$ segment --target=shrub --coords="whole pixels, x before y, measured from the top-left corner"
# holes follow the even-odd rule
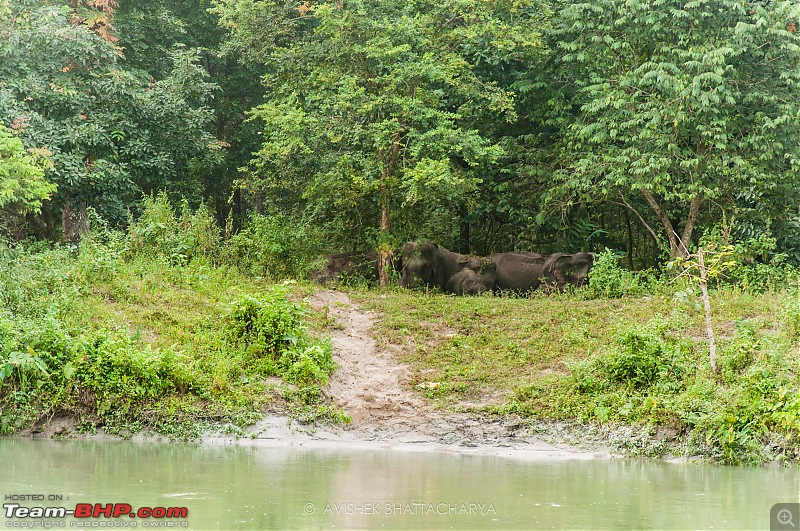
[[[284,290],[276,288],[265,297],[245,295],[235,301],[228,319],[228,329],[233,342],[244,348],[251,356],[258,358],[264,357],[277,361],[283,352],[296,346],[306,337],[302,319],[305,313],[301,306],[288,300]]]
[[[41,249],[36,247],[28,248],[22,246],[10,247],[0,244],[0,306],[16,316],[33,317],[41,317],[49,313],[57,312],[70,301],[69,287],[73,284],[70,274],[75,260],[69,248],[63,246]]]
[[[789,339],[793,341],[800,339],[800,300],[798,300],[796,293],[793,293],[789,301],[785,306],[784,319],[784,325]]]
[[[634,273],[619,266],[619,255],[610,249],[606,249],[595,258],[593,265],[588,274],[589,282],[589,290],[592,295],[597,297],[616,298],[633,295],[637,295],[643,293],[652,287],[653,281],[649,272]]]
[[[131,220],[128,232],[128,247],[132,253],[152,257],[166,258],[173,264],[180,265],[197,258],[213,259],[217,255],[220,239],[220,232],[210,211],[203,205],[193,212],[185,200],[182,204],[180,215],[177,215],[166,193],[161,191],[157,196],[144,198],[142,215],[136,220]]]
[[[77,268],[81,278],[93,281],[110,281],[116,278],[118,270],[121,264],[122,256],[127,249],[125,245],[125,235],[118,231],[111,229],[106,221],[92,208],[88,206],[87,214],[90,230],[81,240],[78,255]]]
[[[83,405],[92,407],[101,415],[116,410],[126,410],[134,403],[160,398],[169,392],[175,390],[187,391],[195,386],[195,379],[187,358],[169,350],[140,349],[128,335],[106,331],[84,341],[79,348],[70,370],[78,388],[78,394]]]
[[[234,304],[228,319],[228,329],[230,338],[245,354],[252,367],[265,376],[275,375],[284,377],[288,382],[305,385],[326,385],[328,373],[334,371],[331,343],[317,340],[310,336],[304,324],[305,308],[299,304],[289,301],[286,295],[286,285],[274,287],[265,297],[242,296]]]
[[[643,327],[624,331],[616,338],[615,345],[603,354],[578,364],[573,371],[573,380],[578,392],[591,392],[610,388],[617,389],[621,386],[634,390],[645,390],[657,384],[661,386],[680,386],[688,371],[688,357],[681,342],[665,335],[663,320],[655,319]]]
[[[324,233],[320,228],[307,221],[295,219],[282,214],[276,214],[267,216],[254,214],[248,226],[230,239],[225,246],[224,255],[225,262],[236,266],[245,274],[264,277],[276,280],[288,278],[304,278],[324,253]]]

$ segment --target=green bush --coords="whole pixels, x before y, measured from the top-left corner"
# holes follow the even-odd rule
[[[64,246],[59,246],[42,248],[38,246],[29,247],[18,245],[11,247],[0,243],[0,306],[16,316],[39,317],[68,308],[74,294],[70,291],[74,284],[74,257],[70,249]]]
[[[101,332],[80,346],[69,370],[76,384],[82,405],[91,406],[101,415],[114,410],[126,410],[137,402],[154,401],[173,391],[186,392],[196,387],[196,379],[187,358],[169,350],[142,349],[127,335],[110,332]]]
[[[596,257],[588,274],[590,294],[596,297],[615,298],[642,294],[653,288],[655,281],[650,272],[643,272],[635,273],[623,268],[619,264],[620,255],[609,249],[607,249]]]
[[[327,385],[327,375],[335,369],[332,359],[332,347],[330,343],[313,338],[303,323],[307,310],[301,305],[288,300],[285,285],[275,287],[264,297],[242,296],[233,305],[228,318],[228,332],[232,342],[244,352],[246,359],[257,371],[266,376],[281,376],[291,383],[310,385]]]
[[[667,333],[669,323],[661,319],[654,319],[643,327],[624,331],[618,335],[614,345],[604,353],[577,364],[573,371],[573,379],[576,389],[580,392],[591,392],[606,389],[618,389],[623,388],[640,391],[645,390],[657,384],[677,387],[681,385],[689,370],[688,359],[685,346]]]
[[[203,205],[193,212],[186,201],[182,202],[180,216],[176,213],[166,193],[162,192],[155,196],[145,197],[141,216],[136,220],[131,220],[128,232],[128,247],[132,253],[150,257],[166,258],[172,264],[181,265],[198,258],[214,259],[219,251],[221,235],[211,212]]]
[[[800,339],[800,300],[799,295],[795,292],[793,292],[785,306],[784,317],[784,323],[789,339],[796,342]]]
[[[234,302],[228,318],[228,329],[233,342],[244,348],[249,355],[256,358],[266,358],[277,361],[284,351],[294,348],[304,340],[306,333],[303,324],[303,318],[306,312],[301,306],[288,300],[284,289],[276,288],[264,297],[245,295]]]
[[[321,389],[334,367],[330,342],[316,339],[306,329],[307,308],[290,300],[288,284],[255,295],[257,288],[231,268],[216,268],[206,259],[213,257],[216,234],[208,211],[191,211],[184,205],[180,216],[175,215],[164,195],[148,200],[143,216],[132,225],[128,235],[113,230],[89,208],[91,229],[78,246],[30,244],[0,245],[0,435],[27,429],[54,415],[66,415],[90,432],[101,426],[107,433],[128,434],[145,429],[183,438],[195,437],[219,421],[238,427],[256,420],[265,406],[274,400],[276,391],[264,376],[280,376],[286,383],[306,390],[296,394],[297,402],[281,388],[290,410],[307,420],[337,420],[345,417],[320,401]],[[228,316],[217,310],[233,299]]]
[[[111,229],[109,225],[93,208],[89,207],[87,213],[90,230],[81,240],[78,253],[77,268],[80,278],[91,282],[102,281],[110,281],[116,278],[122,262],[122,257],[127,250],[125,233]]]
[[[286,352],[282,362],[285,366],[284,378],[291,383],[306,386],[314,385],[325,386],[328,381],[328,373],[333,371],[332,352],[330,346],[315,345],[305,349],[301,352],[295,349]]]
[[[310,270],[318,264],[325,247],[325,234],[320,228],[305,220],[300,220],[281,214],[276,214],[267,216],[254,214],[248,226],[230,239],[224,249],[224,261],[239,268],[245,274],[278,280],[288,278],[305,278]]]

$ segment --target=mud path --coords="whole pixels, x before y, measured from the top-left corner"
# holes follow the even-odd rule
[[[349,426],[316,428],[305,434],[315,440],[347,440],[353,442],[369,441],[459,451],[474,450],[480,453],[497,454],[507,450],[541,458],[578,458],[603,457],[608,454],[595,448],[578,448],[575,441],[556,433],[550,428],[542,436],[542,430],[514,417],[491,417],[465,413],[449,413],[436,410],[414,391],[411,382],[412,372],[398,353],[377,348],[371,333],[377,316],[363,310],[344,293],[335,291],[321,291],[310,298],[311,306],[326,313],[335,324],[331,334],[335,361],[339,367],[331,377],[326,393],[329,400],[351,416],[353,422]],[[280,431],[285,435],[291,430],[284,426]]]
[[[403,424],[403,419],[426,420],[429,413],[420,398],[412,393],[409,387],[410,369],[398,361],[392,353],[378,350],[371,334],[374,316],[354,305],[347,295],[341,292],[323,291],[313,296],[310,301],[312,306],[325,312],[336,324],[331,334],[335,361],[339,368],[332,375],[326,392],[332,402],[350,415],[354,426],[369,424]]]

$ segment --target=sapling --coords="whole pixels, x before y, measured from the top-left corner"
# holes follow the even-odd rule
[[[698,282],[701,292],[701,298],[704,307],[707,339],[709,344],[709,360],[712,372],[716,372],[716,349],[708,286],[709,279],[717,279],[727,270],[735,266],[736,262],[732,259],[734,247],[727,245],[719,248],[703,249],[703,247],[698,247],[697,253],[690,253],[685,249],[685,257],[680,257],[668,263],[668,269],[679,267],[683,269],[677,278],[685,277],[693,284]]]

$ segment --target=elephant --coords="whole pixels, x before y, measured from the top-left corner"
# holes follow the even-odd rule
[[[566,285],[584,285],[595,256],[593,253],[558,253],[547,255],[531,252],[519,252],[497,253],[488,258],[481,258],[452,252],[432,242],[408,242],[403,247],[401,253],[402,269],[401,286],[412,288],[422,286],[440,289],[444,292],[462,295],[471,295],[491,291],[508,290],[523,293],[542,288],[553,290],[563,290]]]
[[[348,251],[327,255],[325,264],[321,268],[311,273],[311,279],[318,283],[323,284],[340,281],[340,275],[349,276],[360,276],[370,281],[376,281],[378,278],[378,252]]]
[[[403,245],[401,252],[402,273],[400,283],[402,287],[413,288],[423,285],[432,288],[438,288],[444,290],[452,276],[459,272],[464,267],[458,263],[464,260],[464,256],[450,251],[432,242],[409,242]]]
[[[561,290],[568,284],[579,286],[584,284],[594,259],[594,254],[583,252],[573,254],[561,253],[546,255],[530,252],[511,252],[507,253],[495,253],[491,258],[494,265],[495,285],[498,290],[512,290],[520,293],[535,290],[541,287],[552,289]]]
[[[452,252],[443,247],[431,242],[408,242],[403,247],[401,251],[402,274],[400,282],[401,286],[410,288],[424,286],[431,288],[438,288],[447,293],[466,294],[475,294],[494,289],[494,265],[490,260]]]
[[[465,267],[451,277],[447,283],[444,291],[458,295],[477,295],[489,291],[493,291],[495,286],[494,275],[490,272],[479,273],[481,272]]]
[[[553,285],[557,290],[561,290],[568,284],[580,287],[586,284],[588,278],[588,274],[593,264],[596,254],[585,252],[572,253],[574,254],[559,253],[553,254],[549,257],[545,268],[548,273],[548,280],[552,277]]]

